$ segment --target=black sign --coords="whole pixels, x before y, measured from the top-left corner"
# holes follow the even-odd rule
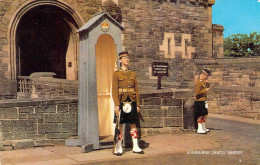
[[[152,76],[168,76],[168,63],[166,62],[153,62],[152,65]]]

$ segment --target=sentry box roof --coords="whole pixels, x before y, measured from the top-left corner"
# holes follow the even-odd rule
[[[93,15],[91,19],[77,31],[77,33],[85,31],[87,31],[93,28],[93,26],[97,25],[105,19],[106,19],[106,18],[117,26],[122,30],[125,30],[125,28],[113,18],[107,13],[105,11],[101,11],[103,12],[98,13],[95,15]]]

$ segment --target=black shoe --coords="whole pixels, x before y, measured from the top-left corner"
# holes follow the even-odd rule
[[[144,154],[144,151],[138,151],[140,152],[133,151],[133,153],[142,154]]]
[[[119,153],[114,153],[114,155],[118,156],[122,156],[122,153],[117,152]]]

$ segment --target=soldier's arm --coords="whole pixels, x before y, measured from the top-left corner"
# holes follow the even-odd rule
[[[118,85],[118,78],[116,72],[114,72],[112,82],[112,97],[114,101],[115,106],[119,106],[120,105],[119,100],[118,96],[119,98]]]
[[[200,81],[196,81],[195,88],[196,95],[199,95],[206,94],[207,90],[207,89],[208,88],[202,89],[202,83]]]
[[[136,99],[137,107],[141,106],[140,105],[139,98],[138,86],[137,79],[135,73],[134,74],[134,84],[135,82],[134,86],[136,94]]]

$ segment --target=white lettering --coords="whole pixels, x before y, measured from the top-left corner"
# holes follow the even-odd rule
[[[228,151],[228,154],[233,155],[237,154],[238,155],[242,155],[243,153],[243,151]]]
[[[218,154],[216,155],[221,154],[226,154],[226,152],[224,151],[211,151],[211,154]]]

